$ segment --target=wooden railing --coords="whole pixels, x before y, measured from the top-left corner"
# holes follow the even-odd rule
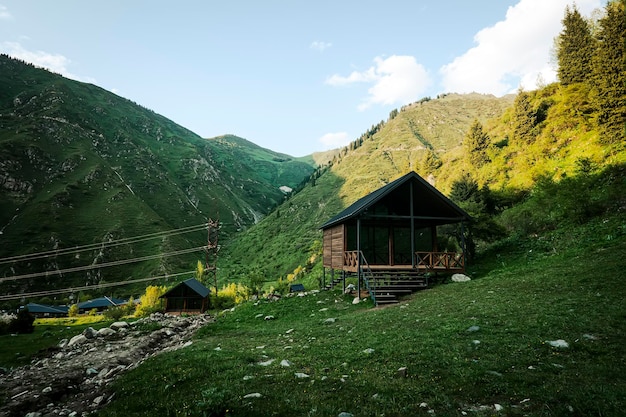
[[[366,288],[375,304],[376,300],[375,288],[371,285],[373,275],[372,271],[363,253],[358,251],[348,251],[344,253],[344,267],[355,272],[358,272],[362,278]],[[360,257],[360,263],[358,262]],[[358,270],[360,266],[360,271]]]
[[[454,270],[463,271],[465,268],[465,258],[463,253],[451,252],[416,252],[416,267],[419,269],[434,270],[432,271],[442,270],[449,271]]]
[[[461,272],[465,270],[465,258],[463,253],[451,252],[415,252],[416,260],[415,268],[419,270],[434,271],[457,271]],[[359,256],[359,251],[347,251],[343,253],[343,265],[346,270],[357,271]],[[380,268],[381,266],[377,264],[371,267],[375,267]],[[402,265],[395,265],[392,267],[402,267]],[[411,268],[411,265],[406,265],[405,267]]]
[[[344,254],[343,263],[344,267],[355,268],[357,268],[358,265],[359,251],[345,251]]]

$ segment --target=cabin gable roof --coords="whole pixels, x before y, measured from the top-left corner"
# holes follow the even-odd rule
[[[200,282],[194,278],[191,278],[180,283],[166,292],[166,293],[161,296],[161,298],[165,298],[175,296],[179,296],[183,294],[189,296],[189,293],[186,289],[190,290],[191,292],[196,294],[202,298],[206,298],[210,294],[210,290],[207,288]]]
[[[377,205],[384,204],[388,211],[403,210],[410,206],[410,188],[413,183],[413,196],[414,216],[423,218],[438,224],[445,224],[466,221],[472,219],[467,213],[416,173],[410,172],[367,195],[358,200],[322,225],[320,229],[325,229],[366,215],[370,209],[375,209]],[[394,213],[401,216],[403,213]]]

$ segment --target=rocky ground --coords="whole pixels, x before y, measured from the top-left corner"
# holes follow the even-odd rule
[[[115,395],[109,390],[109,384],[122,373],[136,367],[146,359],[162,352],[181,348],[191,344],[191,336],[199,328],[213,320],[209,315],[185,317],[171,316],[158,313],[132,323],[117,322],[108,327],[96,331],[90,328],[69,340],[62,341],[59,345],[44,352],[29,365],[15,369],[4,375],[0,375],[0,396],[5,397],[0,408],[0,417],[19,417],[78,416],[86,415],[106,405]]]

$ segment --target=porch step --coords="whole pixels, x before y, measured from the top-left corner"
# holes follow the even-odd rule
[[[397,304],[398,302],[397,298],[395,295],[389,294],[383,295],[385,294],[379,294],[381,295],[375,294],[376,300],[376,305]]]

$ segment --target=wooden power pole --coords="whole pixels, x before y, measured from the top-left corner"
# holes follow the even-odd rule
[[[209,218],[207,224],[207,246],[205,250],[206,257],[205,264],[205,270],[207,273],[212,275],[210,280],[213,282],[215,290],[216,297],[218,292],[217,271],[217,261],[219,249],[219,220],[214,220]]]

